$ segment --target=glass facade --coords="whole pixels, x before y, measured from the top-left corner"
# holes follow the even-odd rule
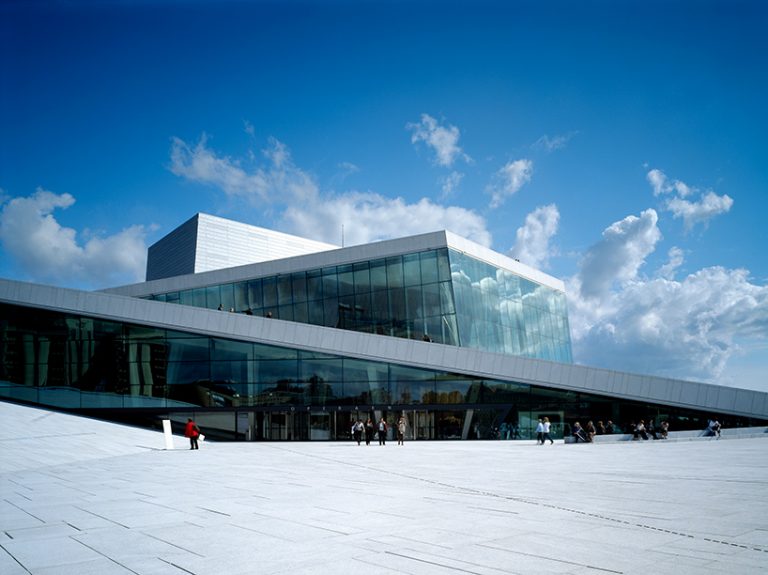
[[[565,293],[534,282],[511,272],[452,250],[450,254],[451,271],[458,325],[462,346],[512,355],[556,361],[563,363],[572,363],[570,334]]]
[[[459,252],[445,248],[401,255],[385,258],[156,295],[149,298],[173,303],[226,310],[342,329],[435,342],[527,357],[571,363],[572,356],[565,294]]]
[[[0,398],[123,418],[135,422],[155,422],[161,415],[182,422],[192,413],[209,435],[223,439],[347,439],[351,420],[360,417],[387,418],[392,424],[402,412],[408,416],[411,438],[422,439],[496,438],[529,439],[537,419],[546,415],[554,423],[555,435],[561,437],[569,422],[612,419],[618,426],[639,418],[669,419],[674,430],[702,428],[709,414],[567,391],[554,390],[510,381],[488,380],[445,371],[426,370],[392,363],[371,361],[200,335],[5,304],[0,304]],[[728,426],[751,424],[746,418],[730,418]],[[281,282],[274,281],[276,294]]]

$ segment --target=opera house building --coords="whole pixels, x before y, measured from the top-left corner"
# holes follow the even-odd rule
[[[94,292],[0,280],[0,399],[146,425],[168,418],[177,423],[193,417],[209,437],[225,440],[348,440],[352,420],[385,418],[391,425],[405,414],[411,439],[530,439],[539,417],[549,417],[556,436],[567,434],[573,421],[612,421],[620,429],[639,419],[669,422],[671,430],[702,429],[713,415],[727,427],[768,425],[768,393],[591,367],[573,364],[566,295],[563,281],[446,231],[346,247],[329,245],[199,213],[149,248],[146,282]]]

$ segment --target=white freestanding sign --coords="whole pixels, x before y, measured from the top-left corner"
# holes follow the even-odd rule
[[[170,420],[166,419],[162,419],[165,442],[165,449],[169,450],[173,450],[174,448],[171,424]]]

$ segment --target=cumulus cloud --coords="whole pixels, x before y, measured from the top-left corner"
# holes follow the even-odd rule
[[[142,226],[131,226],[115,234],[107,236],[93,236],[79,241],[76,230],[61,226],[54,216],[55,209],[68,209],[75,204],[75,197],[66,193],[59,195],[39,187],[31,197],[14,197],[3,204],[0,213],[0,240],[6,253],[15,259],[32,281],[54,282],[60,285],[97,287],[143,280],[146,267],[146,229]]]
[[[533,172],[533,162],[528,159],[521,159],[509,162],[497,171],[487,189],[492,197],[490,207],[496,208],[503,204],[506,199],[519,191],[525,184],[531,180]]]
[[[580,294],[586,298],[595,298],[604,296],[614,287],[635,278],[646,257],[653,252],[657,243],[661,238],[661,233],[657,226],[658,216],[653,209],[643,211],[640,216],[628,216],[622,220],[611,225],[602,233],[602,240],[590,248],[581,262],[581,273]]]
[[[632,282],[611,294],[598,310],[585,311],[583,300],[571,307],[578,329],[574,331],[575,355],[584,363],[643,373],[654,373],[667,376],[718,382],[729,360],[740,351],[738,340],[742,338],[764,338],[768,330],[768,287],[751,284],[746,270],[728,270],[720,267],[704,268],[679,282],[661,278]]]
[[[176,137],[173,142],[170,168],[173,173],[189,180],[219,188],[227,195],[242,199],[259,206],[270,206],[281,213],[282,228],[286,231],[301,236],[336,244],[340,243],[342,225],[344,229],[345,244],[349,245],[445,229],[489,247],[492,239],[484,219],[472,211],[460,207],[444,206],[425,199],[410,204],[399,198],[387,198],[375,193],[353,191],[335,195],[322,192],[312,176],[294,164],[288,146],[272,138],[269,148],[263,151],[264,164],[245,169],[242,161],[222,156],[209,148],[204,136],[193,148]],[[461,174],[453,173],[445,185],[457,186],[461,179]],[[349,173],[358,169],[350,163],[343,166]]]
[[[436,155],[435,161],[437,165],[444,167],[451,167],[457,159],[472,160],[462,150],[458,143],[461,131],[455,126],[450,125],[444,126],[438,124],[437,120],[427,114],[422,114],[420,122],[407,124],[406,129],[412,131],[411,142],[415,144],[421,142],[432,148]]]
[[[668,253],[669,261],[659,268],[658,276],[669,280],[674,279],[676,272],[684,262],[684,255],[683,250],[677,247],[672,247]]]
[[[631,216],[606,228],[600,242],[591,247],[583,259],[578,274],[566,280],[574,355],[580,363],[636,372],[722,383],[721,377],[729,360],[741,352],[740,341],[765,341],[768,331],[768,287],[753,284],[746,269],[731,270],[720,267],[704,268],[676,282],[674,274],[684,260],[682,250],[673,247],[669,252],[669,261],[648,277],[640,275],[639,271],[659,240],[660,234],[656,226],[657,217],[653,210],[647,210],[638,217]]]
[[[317,195],[318,190],[311,176],[294,165],[289,151],[283,143],[275,139],[271,139],[268,147],[261,152],[267,160],[267,166],[244,168],[242,161],[219,155],[207,145],[207,138],[204,134],[195,146],[191,146],[179,138],[172,138],[170,171],[176,175],[193,182],[209,185],[222,190],[229,196],[243,198],[255,205],[268,204],[287,195],[291,199],[300,201]]]
[[[510,251],[510,256],[532,267],[546,269],[549,263],[549,258],[555,253],[550,244],[551,240],[557,232],[560,218],[559,210],[555,204],[539,207],[527,216],[524,225],[516,230],[516,243]]]
[[[351,192],[335,196],[326,196],[313,203],[288,206],[283,215],[284,225],[291,233],[306,236],[331,243],[339,243],[340,231],[343,225],[346,246],[446,229],[485,246],[491,246],[491,236],[482,217],[471,211],[460,207],[442,206],[424,198],[415,203],[408,203],[401,198],[387,198],[375,193]]]
[[[733,199],[727,195],[719,196],[710,190],[702,194],[699,190],[679,180],[669,180],[664,172],[658,169],[652,169],[647,174],[647,178],[653,189],[655,196],[670,195],[663,203],[664,209],[672,213],[674,218],[682,218],[686,233],[698,224],[706,226],[711,219],[721,214],[727,213],[733,205]],[[699,195],[700,199],[696,201],[684,199],[694,195]]]
[[[682,218],[684,223],[684,227],[686,231],[690,231],[696,224],[702,224],[706,226],[709,221],[716,216],[722,214],[727,213],[733,205],[733,199],[727,195],[719,196],[712,192],[708,192],[697,202],[693,202],[679,198],[673,198],[667,201],[666,206],[668,210],[672,213],[674,218]]]

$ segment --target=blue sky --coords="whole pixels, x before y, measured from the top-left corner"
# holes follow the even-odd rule
[[[146,248],[199,210],[332,243],[352,244],[446,228],[539,268],[566,281],[576,361],[583,364],[768,390],[768,241],[763,223],[768,209],[768,77],[766,73],[768,4],[756,1],[533,2],[338,2],[75,1],[2,3],[0,15],[0,277],[90,289],[143,280]]]

